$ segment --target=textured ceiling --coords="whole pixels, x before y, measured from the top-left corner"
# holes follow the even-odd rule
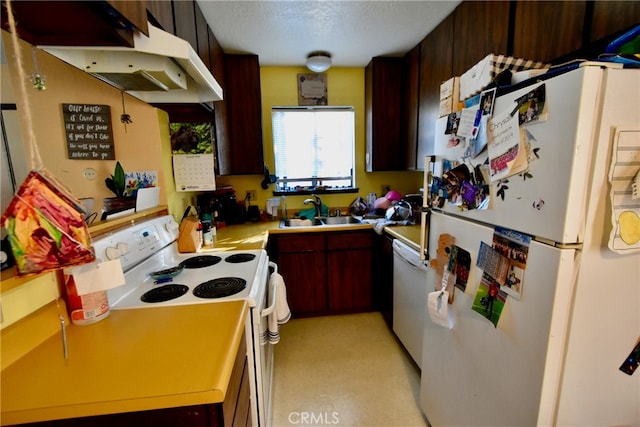
[[[200,7],[216,38],[226,53],[245,53],[258,54],[261,66],[293,66],[304,65],[307,55],[313,51],[328,51],[332,56],[333,66],[352,67],[365,67],[373,56],[393,56],[402,55],[419,43],[433,28],[455,9],[460,1],[364,1],[344,0],[340,1],[300,0],[274,1],[270,0],[246,1],[197,0]]]

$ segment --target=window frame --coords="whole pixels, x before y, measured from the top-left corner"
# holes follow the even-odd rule
[[[353,116],[352,162],[351,172],[350,176],[307,177],[293,178],[288,178],[276,177],[275,183],[276,185],[272,195],[294,195],[352,193],[356,193],[360,190],[356,185],[355,156],[355,108],[352,106],[274,106],[271,108],[272,118],[272,144],[274,147],[274,163],[276,158],[275,141],[275,130],[273,124],[273,113],[276,112],[298,111],[302,112],[311,111],[340,111],[351,112]],[[351,185],[347,186],[332,188],[327,188],[323,183],[335,180],[350,180]],[[311,182],[312,186],[302,187],[295,186],[290,188],[287,184],[304,181]]]

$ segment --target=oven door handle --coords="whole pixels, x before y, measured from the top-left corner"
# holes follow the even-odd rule
[[[261,311],[261,315],[262,317],[266,317],[271,314],[272,314],[275,309],[277,298],[277,287],[275,281],[270,291],[272,297],[272,301],[270,306],[265,308]],[[269,266],[273,268],[274,270],[273,274],[277,273],[278,268],[276,263],[270,262],[269,261]]]

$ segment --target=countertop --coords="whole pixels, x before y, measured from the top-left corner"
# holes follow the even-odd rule
[[[246,302],[238,302],[123,310],[112,310],[107,318],[91,325],[79,326],[69,323],[63,301],[59,300],[46,306],[27,318],[2,330],[2,358],[10,361],[1,372],[2,425],[121,412],[128,412],[176,406],[223,402],[248,311]],[[309,232],[344,231],[373,228],[372,224],[356,224],[307,228],[279,228],[279,220],[226,226],[217,230],[213,247],[203,247],[202,252],[251,249],[266,249],[269,234]],[[384,232],[407,243],[417,249],[420,241],[420,225],[384,227]],[[42,334],[42,329],[49,331],[46,339],[25,354],[20,353],[21,341],[27,336]],[[63,357],[62,336],[57,325],[60,312],[66,317],[69,359]]]
[[[54,335],[2,371],[2,425],[9,424],[169,407],[223,402],[238,349],[243,333],[248,304],[242,300],[223,303],[141,309],[112,310],[107,318],[90,325],[78,326],[71,324],[67,326],[68,359],[64,359],[61,333]],[[9,328],[9,334],[3,334],[3,348],[20,337],[19,323]],[[57,320],[57,309],[54,304],[43,309],[49,317]]]
[[[418,223],[417,225],[413,225],[405,226],[400,225],[388,226],[384,228],[384,232],[395,238],[399,239],[417,251],[421,250],[420,249],[420,245],[421,227]]]
[[[264,222],[246,223],[226,226],[217,230],[213,246],[203,247],[203,251],[246,249],[266,249],[269,234],[280,234],[308,232],[310,233],[334,231],[348,231],[366,229],[373,229],[373,224],[355,224],[331,226],[302,227],[279,228],[280,221],[268,221]],[[420,224],[414,225],[391,225],[384,227],[384,233],[388,234],[403,241],[418,251],[420,246]]]

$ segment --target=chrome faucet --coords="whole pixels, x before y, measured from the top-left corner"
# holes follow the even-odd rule
[[[322,202],[321,198],[317,195],[313,194],[313,199],[309,198],[310,199],[305,199],[303,203],[306,205],[310,203],[314,205],[316,213],[316,217],[320,217],[322,216],[322,212],[321,208],[322,206]]]

